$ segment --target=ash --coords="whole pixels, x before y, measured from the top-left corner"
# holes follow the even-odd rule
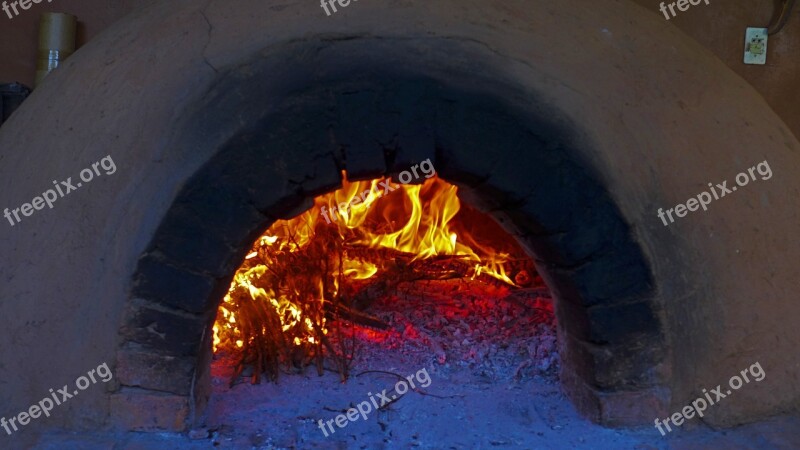
[[[357,326],[358,350],[356,354],[358,366],[367,366],[386,352],[399,353],[412,357],[423,367],[432,363],[441,366],[442,371],[468,369],[474,374],[497,380],[515,379],[520,380],[532,377],[540,377],[551,382],[557,381],[559,359],[552,299],[543,284],[528,289],[514,289],[496,283],[460,279],[439,281],[424,281],[400,284],[396,292],[376,301],[368,311],[392,326],[386,331],[372,330]]]

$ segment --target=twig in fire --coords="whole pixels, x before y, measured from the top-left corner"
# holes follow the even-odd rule
[[[342,382],[348,378],[350,366],[353,360],[355,352],[355,329],[351,330],[350,338],[350,349],[347,349],[346,340],[343,333],[341,321],[337,320],[335,322],[339,346],[339,351],[336,355],[335,361],[338,366]],[[337,245],[337,250],[336,255],[338,258],[338,278],[341,283],[344,279],[343,264],[343,249]],[[334,314],[339,317],[339,308],[342,299],[339,291],[334,296]],[[337,239],[335,242],[339,242]]]
[[[237,339],[237,361],[231,382],[232,386],[248,365],[253,367],[252,383],[257,385],[263,372],[272,381],[276,381],[282,364],[289,370],[293,368],[301,370],[314,363],[320,376],[323,371],[323,356],[332,359],[343,381],[347,379],[356,350],[354,331],[349,336],[337,320],[332,329],[325,328],[326,316],[331,310],[335,316],[346,318],[343,300],[334,287],[344,284],[342,239],[323,227],[317,227],[307,245],[300,245],[297,233],[307,230],[289,231],[286,238],[291,250],[273,248],[268,245],[260,245],[256,255],[247,261],[242,280],[232,288],[222,307],[235,315],[239,335],[227,336],[227,340]],[[332,331],[333,341],[325,334]]]

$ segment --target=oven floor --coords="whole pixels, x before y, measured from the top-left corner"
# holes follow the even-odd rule
[[[607,429],[583,419],[561,392],[557,376],[558,354],[551,351],[556,328],[545,314],[547,305],[528,309],[530,316],[503,302],[449,322],[440,318],[449,314],[430,305],[419,304],[410,312],[392,309],[393,300],[375,313],[397,325],[397,333],[384,333],[381,339],[363,329],[362,346],[347,382],[342,384],[337,373],[327,370],[321,378],[312,367],[303,374],[282,375],[277,384],[265,381],[255,386],[243,381],[230,388],[231,365],[212,363],[213,391],[204,427],[187,434],[162,433],[92,434],[52,434],[41,437],[21,434],[18,438],[22,448],[93,450],[98,449],[329,449],[615,449],[800,449],[800,418],[786,417],[717,432],[694,419],[663,437],[653,426],[630,430]],[[385,390],[389,399],[399,378],[411,376],[417,386],[380,410],[369,412],[340,428],[333,422],[325,435],[319,426],[363,402],[383,403],[377,395]],[[505,323],[509,320],[517,339],[504,337],[505,327],[484,325]],[[431,347],[418,331],[426,330],[437,337],[439,344]],[[519,364],[534,355],[534,364],[527,367]],[[528,334],[519,330],[532,330],[535,324],[537,332]]]
[[[128,433],[121,435],[55,434],[42,437],[33,448],[52,449],[202,449],[222,448],[241,449],[378,449],[386,448],[455,449],[469,448],[572,449],[791,449],[800,448],[800,419],[786,417],[723,431],[714,431],[697,422],[681,427],[664,437],[653,427],[631,430],[611,430],[593,424],[580,417],[559,389],[557,380],[535,376],[517,381],[483,375],[474,367],[440,365],[434,362],[421,365],[421,355],[383,353],[384,359],[371,358],[369,366],[356,367],[354,373],[364,370],[382,370],[406,376],[425,368],[430,375],[431,383],[419,392],[411,391],[382,410],[368,413],[366,422],[361,417],[340,429],[334,424],[335,433],[326,437],[317,425],[319,420],[327,421],[386,388],[388,397],[398,378],[382,373],[367,373],[342,384],[334,373],[283,376],[278,384],[266,383],[259,385],[239,384],[230,389],[226,377],[215,376],[214,393],[205,429],[192,432],[196,439],[177,434]]]

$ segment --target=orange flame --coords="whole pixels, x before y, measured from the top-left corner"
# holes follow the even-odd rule
[[[276,221],[259,239],[247,258],[255,258],[261,245],[283,251],[292,252],[304,247],[314,238],[314,229],[323,222],[335,229],[353,245],[372,248],[385,248],[413,255],[413,259],[424,259],[439,255],[460,256],[474,264],[473,277],[483,274],[492,276],[510,285],[514,285],[503,267],[509,255],[495,252],[475,241],[470,234],[453,221],[461,208],[457,194],[458,188],[434,176],[419,185],[398,185],[390,179],[349,182],[344,174],[343,187],[328,194],[316,197],[312,208],[291,219]],[[246,270],[240,269],[235,275],[228,294],[220,307],[214,327],[214,352],[226,342],[234,342],[238,348],[243,346],[237,328],[235,315],[224,306],[232,301],[230,294],[237,289],[245,289],[253,300],[270,302],[278,312],[284,331],[295,326],[305,326],[309,332],[306,341],[313,343],[311,320],[303,317],[300,308],[292,303],[283,295],[255,287],[251,279],[264,273],[266,266],[256,266]],[[373,277],[379,270],[375,264],[357,259],[348,259],[345,254],[340,267],[333,268],[351,279],[364,280]],[[302,341],[296,339],[294,344],[301,345]]]

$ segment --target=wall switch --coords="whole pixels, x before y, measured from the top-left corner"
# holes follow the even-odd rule
[[[746,29],[744,64],[755,64],[764,65],[766,62],[767,50],[768,32],[768,28],[758,28],[750,27]]]

